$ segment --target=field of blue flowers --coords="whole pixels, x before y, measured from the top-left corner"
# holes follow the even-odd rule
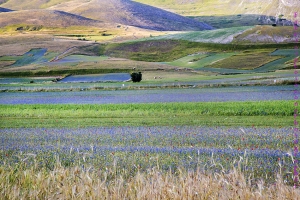
[[[128,171],[133,175],[139,171],[145,171],[150,168],[158,166],[162,170],[175,172],[179,168],[184,168],[188,170],[194,170],[198,168],[214,172],[228,171],[238,167],[252,182],[262,178],[269,182],[273,182],[277,174],[281,174],[285,182],[292,183],[292,176],[291,171],[293,167],[292,144],[293,136],[291,128],[260,128],[254,127],[242,128],[187,126],[166,127],[161,127],[122,127],[74,128],[70,129],[64,128],[0,129],[0,165],[14,166],[22,163],[29,167],[36,164],[39,168],[53,169],[58,160],[64,167],[77,166],[90,170],[109,169],[116,168],[119,172]]]

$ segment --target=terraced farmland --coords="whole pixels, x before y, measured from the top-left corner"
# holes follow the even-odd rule
[[[13,67],[17,67],[32,64],[36,64],[46,62],[48,61],[44,56],[47,51],[47,49],[33,49],[26,53],[13,64]]]
[[[159,36],[151,38],[147,38],[146,40],[159,40],[163,39],[172,40],[183,40],[195,42],[210,43],[231,43],[234,39],[234,37],[240,34],[249,29],[254,28],[250,26],[244,26],[242,27],[237,27],[220,29],[205,31],[196,31],[183,33],[171,34],[163,36]]]
[[[252,70],[256,69],[260,67],[269,63],[273,63],[272,66],[274,66],[274,62],[272,61],[278,60],[281,58],[283,58],[283,54],[276,54],[277,56],[272,55],[274,54],[263,53],[259,53],[261,54],[254,54],[242,55],[244,54],[238,55],[234,55],[229,58],[218,61],[214,63],[209,64],[208,67],[219,68],[233,69]],[[283,64],[282,60],[280,64]],[[274,70],[276,69],[275,67]]]
[[[64,57],[60,59],[53,61],[53,63],[48,63],[48,65],[62,65],[70,63],[76,63],[93,62],[97,62],[108,59],[108,57],[104,56],[94,56],[76,55],[70,55],[65,57]]]
[[[275,51],[267,53],[269,50],[260,51],[252,50],[243,52],[221,53],[206,53],[199,55],[191,55],[174,61],[166,64],[175,66],[191,68],[197,70],[215,72],[223,74],[261,73],[279,70],[287,67],[287,62],[292,60],[297,57],[296,50],[292,49],[280,49]]]
[[[170,63],[166,63],[175,66],[185,67],[195,69],[197,70],[202,68],[206,66],[224,59],[230,57],[234,55],[236,55],[236,53],[208,53],[210,54],[205,54],[200,56],[198,55],[194,55],[185,57]]]

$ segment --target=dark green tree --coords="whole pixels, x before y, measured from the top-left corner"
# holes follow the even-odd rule
[[[142,79],[142,73],[141,72],[135,73],[135,72],[131,74],[131,80],[134,82],[140,82]]]

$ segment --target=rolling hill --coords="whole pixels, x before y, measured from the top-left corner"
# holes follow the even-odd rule
[[[205,23],[176,14],[157,8],[128,0],[101,0],[81,1],[77,0],[69,1],[31,1],[27,0],[23,1],[13,0],[9,0],[0,6],[11,9],[30,9],[43,8],[45,7],[50,10],[59,10],[74,14],[95,20],[106,22],[138,27],[139,28],[162,31],[177,31],[206,30],[213,29],[213,27]],[[57,4],[53,6],[49,5]]]
[[[67,13],[62,11],[46,10],[25,10],[23,11],[4,12],[0,13],[0,27],[4,27],[6,26],[15,24],[20,25],[34,25],[52,27],[58,27],[79,26],[83,26],[81,25],[90,26],[99,26],[102,24],[98,21],[94,20],[73,14]]]
[[[79,4],[80,6],[73,1],[71,1],[51,7],[50,9],[61,10],[87,17],[93,19],[111,23],[117,23],[125,25],[133,26],[141,28],[162,31],[175,31],[198,30],[204,30],[213,29],[210,25],[200,22],[196,20],[187,18],[170,12],[150,6],[135,2],[127,0],[94,0],[83,4]]]

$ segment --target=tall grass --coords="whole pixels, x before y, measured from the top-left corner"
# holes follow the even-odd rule
[[[159,166],[151,169],[144,173],[139,172],[128,178],[124,178],[128,172],[127,170],[116,176],[116,169],[97,170],[85,169],[79,166],[68,168],[62,167],[58,161],[54,170],[38,169],[34,166],[28,169],[23,169],[22,163],[18,166],[12,166],[8,168],[0,166],[0,194],[3,199],[265,199],[300,199],[300,190],[284,184],[279,175],[275,184],[267,185],[262,181],[252,182],[247,179],[237,168],[228,173],[206,173],[199,170],[193,171],[187,171],[178,169],[175,173],[169,172],[165,173],[160,171]]]

